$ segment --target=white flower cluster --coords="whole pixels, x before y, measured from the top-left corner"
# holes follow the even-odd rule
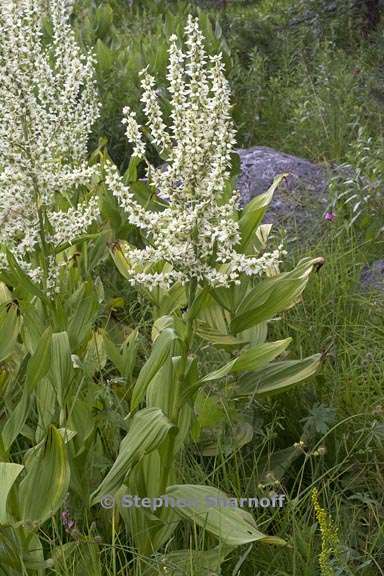
[[[92,126],[99,113],[94,76],[94,62],[91,55],[82,53],[69,23],[71,0],[18,0],[0,3],[0,11],[0,264],[4,266],[5,260],[2,250],[6,247],[12,251],[21,266],[36,279],[43,272],[35,256],[46,246],[44,258],[47,267],[54,265],[53,247],[71,240],[84,231],[99,215],[97,203],[94,199],[89,204],[77,201],[83,185],[89,187],[97,171],[87,163],[87,143]],[[50,21],[50,41],[44,37],[44,23]]]
[[[162,115],[154,78],[145,69],[142,73],[142,99],[150,139],[167,163],[166,169],[153,167],[145,157],[145,142],[142,128],[138,125],[135,113],[128,108],[124,109],[127,139],[134,145],[133,155],[146,161],[148,181],[160,197],[167,200],[168,206],[161,212],[150,212],[139,205],[131,191],[123,182],[114,166],[107,170],[107,184],[132,223],[142,230],[147,245],[144,250],[126,246],[124,250],[131,269],[131,282],[153,286],[158,285],[166,287],[177,281],[184,283],[193,279],[214,286],[225,286],[232,282],[239,282],[241,274],[254,275],[260,274],[277,264],[281,255],[279,250],[260,256],[246,256],[237,250],[240,239],[237,213],[238,198],[236,193],[228,200],[223,196],[230,174],[230,167],[235,137],[231,116],[230,91],[224,75],[224,66],[220,55],[209,57],[204,48],[204,40],[197,19],[189,17],[186,29],[186,52],[178,46],[176,35],[170,38],[168,75],[171,111],[171,125],[168,131]]]

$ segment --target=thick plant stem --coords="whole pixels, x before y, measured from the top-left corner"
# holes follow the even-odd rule
[[[196,294],[197,283],[194,279],[188,287],[188,302],[186,314],[186,336],[180,362],[177,367],[178,375],[176,382],[175,391],[171,410],[169,416],[170,419],[177,427],[178,423],[178,416],[181,406],[179,406],[182,388],[185,380],[185,375],[188,363],[188,358],[193,339],[193,319],[190,315],[190,311]],[[165,444],[165,448],[164,461],[161,472],[161,480],[160,485],[161,489],[161,493],[165,493],[172,468],[176,434],[172,432]]]
[[[47,288],[48,270],[48,253],[49,255],[48,247],[46,239],[43,214],[41,205],[40,204],[40,193],[37,179],[34,173],[32,171],[31,177],[33,188],[37,214],[38,214],[39,226],[39,232],[42,251],[42,264],[44,275],[43,281],[44,285],[44,288]],[[29,140],[29,133],[27,124],[24,118],[22,122],[23,131],[26,142],[30,141]],[[31,154],[28,148],[26,148],[25,151],[29,160],[34,168],[34,162]]]

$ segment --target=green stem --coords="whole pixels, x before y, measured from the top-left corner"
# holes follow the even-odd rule
[[[171,410],[169,416],[170,419],[177,427],[178,423],[178,417],[181,407],[179,405],[181,393],[185,379],[185,375],[188,362],[188,358],[193,339],[193,319],[190,315],[190,311],[196,294],[197,286],[197,281],[193,279],[188,288],[188,301],[187,310],[185,314],[186,318],[186,326],[187,330],[186,334],[185,343],[178,368],[178,377],[176,382],[174,398]],[[165,492],[172,467],[176,434],[172,432],[165,444],[164,461],[161,473],[160,491],[161,495]]]
[[[43,257],[42,261],[42,265],[44,276],[43,280],[44,286],[46,289],[48,274],[48,259],[49,251],[45,234],[43,212],[40,203],[40,193],[37,179],[33,171],[34,161],[32,156],[27,146],[25,153],[32,165],[32,169],[31,178],[33,187],[35,204],[39,222],[39,232]],[[22,127],[26,143],[30,141],[28,127],[24,119],[22,122]]]

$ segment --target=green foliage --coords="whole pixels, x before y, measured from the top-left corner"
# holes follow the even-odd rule
[[[360,38],[352,15],[337,4],[338,14],[322,14],[323,2],[311,2],[311,19],[288,27],[289,21],[302,17],[305,3],[266,1],[258,2],[230,2],[224,11],[198,12],[213,51],[223,48],[234,92],[234,110],[241,145],[267,144],[316,159],[343,160],[355,174],[334,181],[337,212],[345,209],[346,221],[362,225],[365,237],[346,226],[342,236],[327,229],[310,258],[297,247],[293,265],[260,280],[247,280],[229,289],[174,286],[170,290],[138,291],[127,288],[124,276],[126,264],[115,240],[128,239],[140,244],[144,240],[127,225],[119,209],[100,184],[105,230],[61,251],[65,265],[58,293],[48,295],[21,270],[12,255],[8,254],[9,269],[0,282],[0,484],[0,573],[6,576],[162,574],[207,576],[213,574],[300,574],[310,576],[320,573],[318,559],[323,545],[323,573],[376,575],[383,558],[381,461],[383,457],[383,357],[382,302],[378,294],[368,297],[356,290],[361,265],[380,256],[380,243],[370,243],[382,226],[380,195],[381,165],[381,80],[376,67],[384,52],[380,38],[372,37],[370,45]],[[94,161],[106,161],[106,134],[111,157],[127,171],[126,177],[144,204],[149,198],[146,185],[138,180],[142,167],[131,161],[120,123],[122,106],[138,101],[137,71],[147,63],[164,82],[168,34],[180,31],[190,7],[185,3],[147,0],[130,6],[120,0],[78,3],[75,24],[83,42],[95,47],[104,114],[94,136]],[[137,494],[144,498],[166,494],[184,498],[264,496],[277,492],[288,494],[285,509],[257,510],[256,517],[241,509],[128,509],[120,504],[124,494]],[[254,199],[240,214],[241,248],[247,254],[264,247],[268,232],[261,222],[272,198],[272,190]],[[316,504],[323,526],[323,536],[316,530],[309,495],[317,484],[325,509]],[[100,508],[99,501],[104,494],[114,495],[116,505],[111,513]],[[70,529],[60,520],[60,513],[70,509],[76,521]],[[313,273],[323,262],[316,255],[324,253],[327,264],[319,275]],[[316,386],[295,387],[315,375]],[[109,257],[109,252],[122,276],[118,276]]]
[[[382,221],[384,216],[381,184],[383,177],[383,171],[381,153],[384,144],[381,136],[375,138],[368,136],[367,129],[360,125],[357,138],[349,145],[346,161],[341,167],[342,171],[339,175],[335,175],[330,183],[331,203],[331,208],[344,218],[346,226],[355,226],[364,232],[366,239],[375,239],[381,235],[383,231]]]

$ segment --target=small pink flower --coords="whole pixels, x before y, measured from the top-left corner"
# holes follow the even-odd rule
[[[336,218],[336,214],[334,213],[335,212],[327,211],[324,216],[324,219],[328,221],[332,221],[333,222]]]
[[[70,532],[72,530],[76,527],[76,522],[71,517],[69,512],[64,510],[61,514],[62,525],[64,526],[66,532]]]

